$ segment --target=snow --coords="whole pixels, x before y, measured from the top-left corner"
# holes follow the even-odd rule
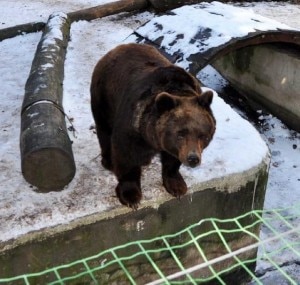
[[[63,40],[63,36],[62,32],[60,28],[66,22],[67,16],[65,13],[59,12],[57,12],[52,14],[48,21],[49,31],[47,34],[47,35],[43,40],[42,48],[48,48],[49,45],[55,45],[57,40]]]
[[[279,120],[277,118],[270,115],[265,115],[262,120],[262,127],[264,130],[264,136],[269,145],[271,151],[272,159],[269,175],[269,181],[268,188],[271,191],[267,191],[266,196],[265,207],[269,209],[281,207],[289,207],[295,203],[299,203],[300,201],[299,193],[300,185],[300,134],[290,130]]]
[[[0,27],[1,29],[18,25],[31,22],[46,22],[50,14],[60,11],[66,13],[76,11],[82,9],[93,7],[99,5],[117,1],[118,0],[83,0],[67,1],[55,0],[50,2],[45,0],[32,0],[28,1],[20,0],[9,1],[5,0],[0,0],[1,10]]]
[[[18,212],[18,206],[13,202],[25,195],[23,189],[27,187],[21,178],[20,165],[19,140],[20,116],[20,112],[24,91],[24,87],[28,76],[36,45],[39,40],[41,35],[39,33],[16,37],[8,41],[4,41],[0,43],[0,56],[2,60],[0,61],[1,79],[1,101],[0,109],[1,113],[0,122],[1,127],[0,144],[0,192],[1,198],[0,217],[0,237],[2,241],[11,235],[9,233],[13,225],[8,222],[8,229],[5,222],[12,217],[12,220],[19,219],[21,216],[15,216],[14,212]],[[32,203],[27,200],[22,202],[25,208]]]
[[[2,41],[0,45],[0,55],[2,59],[0,63],[1,77],[1,115],[0,122],[1,126],[0,147],[0,193],[2,197],[0,203],[0,240],[5,241],[34,230],[61,224],[65,224],[79,217],[102,211],[110,207],[120,207],[119,203],[114,196],[115,177],[107,171],[101,169],[98,156],[100,151],[99,145],[93,130],[89,130],[93,122],[90,111],[89,92],[89,87],[92,70],[96,62],[102,55],[115,46],[132,33],[135,28],[152,16],[148,11],[140,15],[128,17],[122,15],[92,22],[81,21],[72,25],[71,40],[69,45],[65,68],[64,97],[65,112],[69,115],[69,120],[73,119],[76,130],[75,137],[71,131],[70,136],[74,143],[73,151],[76,161],[77,170],[76,177],[68,187],[62,192],[39,193],[23,179],[20,167],[19,133],[20,129],[20,115],[24,92],[24,87],[29,74],[36,47],[41,37],[41,33],[36,33],[25,35]],[[30,12],[27,19],[22,13],[22,23],[32,21],[33,17]],[[10,17],[11,22],[8,26],[19,24],[18,17]],[[10,13],[18,14],[17,10],[23,6],[15,4]],[[37,10],[42,11],[47,2],[42,2]],[[47,12],[51,13],[52,5],[47,4]],[[55,32],[50,39],[57,38],[60,34]],[[38,6],[37,2],[32,1],[34,7]],[[70,3],[66,8],[70,6],[70,11],[73,7]],[[48,64],[42,68],[50,68]],[[104,173],[101,177],[98,173]],[[38,86],[42,88],[47,86]]]
[[[145,12],[135,15],[123,14],[89,22],[81,21],[73,24],[71,30],[71,38],[68,48],[65,66],[64,95],[64,108],[76,131],[69,134],[72,141],[77,170],[74,180],[62,192],[39,193],[30,185],[25,182],[21,174],[19,146],[20,111],[24,93],[24,88],[30,69],[36,46],[40,39],[42,33],[36,33],[20,36],[0,42],[0,68],[1,72],[0,85],[1,100],[0,105],[1,116],[0,121],[1,128],[0,145],[0,240],[5,241],[31,231],[63,223],[67,223],[76,218],[120,206],[114,195],[115,177],[100,166],[99,147],[93,127],[94,123],[90,111],[89,92],[90,77],[97,60],[113,47],[126,41],[127,37],[139,26],[154,17],[152,13]],[[218,125],[214,140],[204,153],[203,162],[199,169],[189,170],[182,168],[185,177],[189,177],[190,183],[241,171],[255,165],[267,152],[266,145],[246,120],[241,119],[215,94],[213,106]],[[266,209],[288,207],[300,201],[300,170],[300,134],[287,129],[279,120],[271,116],[261,114],[263,132],[262,134],[272,153],[272,160],[265,204]],[[60,10],[65,13],[111,1],[91,1],[75,0],[70,3],[66,1],[48,1],[44,0],[18,1],[8,1],[0,0],[1,8],[1,28],[34,21],[46,21],[50,13]],[[284,9],[291,17],[282,12],[282,4],[262,3],[242,3],[247,10],[259,17],[258,12],[297,28],[300,21],[300,6],[284,3]],[[153,163],[145,172],[142,182],[146,184],[153,179],[153,189],[144,189],[144,200],[157,195],[164,195],[159,176],[149,178],[147,174],[149,169],[159,167],[159,162],[155,158]],[[208,66],[199,76],[208,79],[205,83],[212,88],[217,90],[224,87],[224,81]],[[183,26],[183,31],[188,32],[186,27],[193,23],[190,19]],[[188,13],[187,7],[184,12]]]

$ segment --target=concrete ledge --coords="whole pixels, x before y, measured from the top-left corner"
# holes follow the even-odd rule
[[[247,97],[249,101],[258,103],[282,120],[290,127],[299,132],[300,130],[300,74],[300,64],[299,47],[283,45],[265,44],[251,47],[246,47],[230,53],[216,60],[213,65],[231,84]]]
[[[28,234],[16,240],[2,244],[0,259],[1,266],[0,277],[16,276],[28,272],[36,272],[98,253],[108,248],[136,240],[147,239],[166,234],[174,233],[204,218],[215,217],[223,219],[235,217],[254,209],[261,209],[263,205],[268,166],[268,159],[264,158],[260,165],[246,172],[229,176],[192,186],[194,192],[184,197],[180,201],[166,197],[157,200],[147,201],[139,211],[132,212],[123,207],[79,219],[66,225],[59,226]],[[207,238],[207,247],[202,243],[207,255],[212,258],[225,254],[224,246],[213,235]],[[255,242],[255,240],[240,234],[231,234],[231,247],[237,249]],[[202,261],[194,258],[191,252],[182,252],[183,258],[187,267]],[[162,267],[169,274],[173,273],[176,268],[168,265],[167,259],[163,259]],[[139,271],[136,277],[144,285],[143,272]],[[244,259],[255,258],[256,250],[243,257]],[[248,229],[257,235],[259,231],[259,224],[254,228]],[[244,219],[243,227],[254,221]],[[230,265],[227,260],[221,267],[226,268]],[[201,229],[204,233],[210,229],[204,227]],[[159,261],[162,257],[158,255],[155,261]],[[188,240],[180,240],[181,244]],[[237,185],[237,181],[243,182]]]

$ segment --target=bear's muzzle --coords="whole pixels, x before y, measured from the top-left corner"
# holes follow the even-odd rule
[[[187,157],[187,164],[188,166],[193,168],[200,164],[200,160],[201,160],[200,156],[195,152],[190,152]]]

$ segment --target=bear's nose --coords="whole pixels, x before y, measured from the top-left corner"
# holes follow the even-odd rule
[[[199,164],[200,160],[199,156],[197,154],[193,153],[191,154],[189,154],[187,158],[188,165],[191,167],[195,167]]]

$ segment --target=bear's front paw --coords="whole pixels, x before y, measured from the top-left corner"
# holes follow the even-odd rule
[[[142,196],[141,189],[137,184],[138,183],[125,181],[126,182],[121,182],[117,185],[116,190],[116,192],[117,196],[122,204],[131,208],[136,211],[141,200]]]
[[[164,176],[163,179],[163,184],[167,191],[169,193],[174,196],[174,197],[179,198],[184,195],[187,191],[187,186],[181,175],[178,172],[178,174],[171,177],[169,176]]]

